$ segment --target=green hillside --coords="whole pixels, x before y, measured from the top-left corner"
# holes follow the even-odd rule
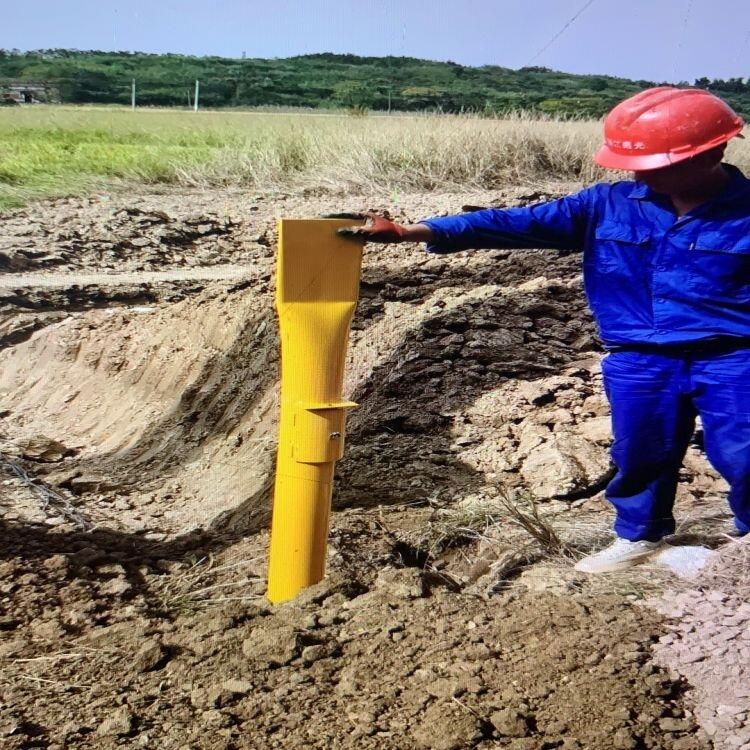
[[[46,50],[27,52],[0,50],[0,82],[4,79],[51,82],[55,87],[60,101],[68,103],[130,103],[132,78],[136,80],[138,104],[157,106],[188,106],[196,78],[200,80],[200,104],[210,107],[273,106],[326,108],[342,106],[381,110],[411,111],[440,109],[451,112],[464,110],[498,113],[521,110],[567,116],[600,116],[622,98],[654,83],[599,75],[574,75],[537,67],[514,70],[497,66],[469,67],[450,62],[437,62],[404,57],[364,57],[326,53],[279,59],[239,59],[117,52]],[[750,117],[750,85],[743,78],[716,82],[705,78],[695,82],[726,97],[741,112]]]

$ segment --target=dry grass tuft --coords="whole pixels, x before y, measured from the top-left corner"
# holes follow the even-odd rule
[[[233,602],[250,603],[262,600],[263,580],[256,571],[260,558],[243,559],[233,563],[216,566],[213,557],[205,557],[197,560],[187,569],[165,575],[163,585],[156,593],[164,609],[170,611],[189,611]]]
[[[569,556],[570,552],[569,546],[564,542],[548,518],[542,515],[538,504],[532,494],[518,494],[512,495],[501,492],[498,497],[498,501],[505,510],[510,521],[529,535],[541,549],[545,555],[553,557],[558,555]]]

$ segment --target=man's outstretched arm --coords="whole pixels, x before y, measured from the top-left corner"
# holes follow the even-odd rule
[[[367,219],[366,225],[339,230],[342,234],[361,237],[367,241],[384,243],[409,242],[426,242],[428,252],[447,253],[472,248],[548,248],[574,250],[582,247],[586,226],[593,216],[594,188],[590,188],[557,200],[526,207],[502,209],[489,209],[451,216],[429,219],[413,225],[400,225],[383,216],[372,213],[340,215]]]

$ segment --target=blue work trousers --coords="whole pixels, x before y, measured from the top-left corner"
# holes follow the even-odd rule
[[[704,436],[704,446],[708,459],[730,485],[728,500],[740,533],[750,532],[750,348],[721,353],[687,354],[647,353],[636,351],[614,351],[605,357],[602,364],[605,391],[611,406],[614,441],[611,453],[618,472],[606,489],[606,496],[616,509],[615,531],[618,536],[632,541],[645,540],[655,541],[674,532],[675,522],[672,513],[680,467],[694,430],[696,415],[700,415]]]

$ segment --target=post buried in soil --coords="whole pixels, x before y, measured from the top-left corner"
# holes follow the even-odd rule
[[[362,244],[336,235],[337,228],[358,223],[350,220],[297,220],[282,219],[279,223],[276,302],[281,336],[281,409],[268,578],[268,599],[275,603],[293,598],[303,589],[320,581],[324,575],[334,464],[343,454],[346,410],[357,405],[342,399],[344,368],[350,323],[357,303],[362,257]]]

